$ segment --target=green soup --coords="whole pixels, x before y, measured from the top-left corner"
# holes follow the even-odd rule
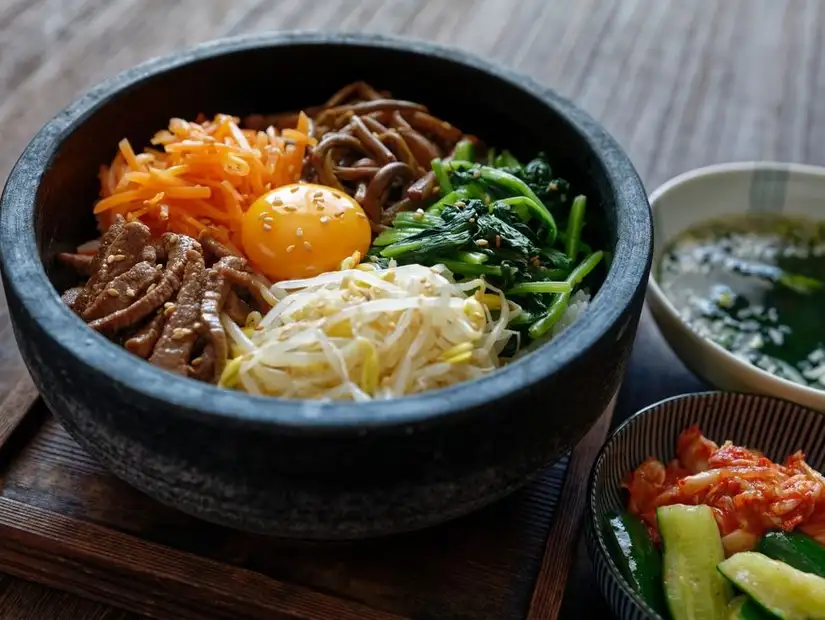
[[[686,231],[669,246],[658,266],[658,279],[663,291],[687,323],[699,334],[712,340],[744,360],[775,375],[803,385],[825,390],[825,223],[774,216],[744,216],[707,222]]]

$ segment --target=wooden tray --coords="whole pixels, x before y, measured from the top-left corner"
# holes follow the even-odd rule
[[[564,460],[544,471],[524,490],[474,515],[419,533],[355,543],[302,543],[255,536],[208,524],[161,505],[113,477],[77,446],[46,408],[29,379],[25,379],[0,406],[0,570],[154,618],[211,620],[246,618],[262,619],[383,620],[406,618],[506,619],[553,620],[558,615],[582,520],[588,471],[607,432],[615,400],[585,439]]]

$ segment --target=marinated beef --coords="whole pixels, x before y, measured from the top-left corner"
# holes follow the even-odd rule
[[[61,253],[56,256],[61,262],[74,269],[78,274],[86,276],[91,276],[92,272],[92,267],[93,255],[72,253]]]
[[[225,257],[234,256],[238,256],[238,254],[231,249],[220,242],[210,235],[208,231],[204,230],[199,236],[199,240],[203,247],[207,256],[214,260],[218,260]]]
[[[152,239],[148,228],[139,222],[126,222],[119,216],[101,239],[99,250],[93,257],[76,254],[61,254],[58,259],[88,278],[85,286],[70,288],[63,295],[64,301],[94,329],[121,343],[128,351],[158,366],[182,375],[209,382],[217,382],[226,364],[229,353],[228,341],[221,319],[222,312],[239,325],[244,325],[250,312],[255,309],[265,313],[270,307],[266,300],[267,280],[249,269],[247,261],[207,235],[202,235],[199,242],[188,236],[168,233],[157,239]]]
[[[254,274],[246,270],[246,261],[242,258],[243,266],[221,266],[221,270],[223,274],[229,281],[247,291],[258,309],[263,312],[270,307],[261,289],[268,289],[270,284],[264,277],[258,274]]]
[[[165,250],[168,255],[168,260],[160,281],[148,287],[145,295],[127,307],[89,323],[90,327],[104,333],[114,333],[139,322],[150,314],[173,296],[181,286],[181,280],[187,260],[187,252],[191,251],[201,253],[200,245],[192,238],[167,232],[163,237],[163,242]]]
[[[132,336],[125,341],[124,345],[127,350],[141,358],[145,359],[149,358],[161,334],[166,318],[162,309]]]
[[[213,376],[210,380],[215,381],[220,377],[227,360],[229,351],[226,334],[220,320],[220,316],[230,290],[231,284],[223,272],[223,268],[231,268],[232,265],[245,266],[245,260],[239,257],[230,256],[222,258],[208,270],[201,308],[201,319],[205,329],[205,333],[214,353]]]
[[[144,294],[149,286],[161,278],[161,274],[154,263],[139,262],[127,271],[112,279],[107,286],[86,308],[82,315],[84,319],[89,320],[98,319],[129,307],[136,299]]]
[[[223,311],[231,320],[240,325],[245,325],[248,316],[253,309],[243,300],[238,295],[235,291],[230,290],[226,298]]]
[[[149,360],[153,364],[179,374],[186,375],[192,349],[198,336],[201,302],[203,295],[205,267],[203,256],[191,250],[188,254],[182,285],[175,300],[174,305],[169,307],[167,320],[160,337]]]

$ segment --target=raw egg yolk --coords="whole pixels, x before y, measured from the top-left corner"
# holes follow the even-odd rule
[[[338,270],[342,261],[358,251],[363,257],[371,246],[371,226],[360,205],[347,194],[326,186],[300,183],[280,187],[259,197],[245,213],[242,225],[242,242],[244,251],[253,264],[267,276],[275,281],[311,277],[324,272]]]

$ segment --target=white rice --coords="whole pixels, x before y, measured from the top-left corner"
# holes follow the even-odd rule
[[[557,336],[574,323],[587,308],[589,305],[591,298],[590,294],[584,290],[577,290],[571,297],[567,307],[560,320],[553,326],[552,333],[553,337]]]

